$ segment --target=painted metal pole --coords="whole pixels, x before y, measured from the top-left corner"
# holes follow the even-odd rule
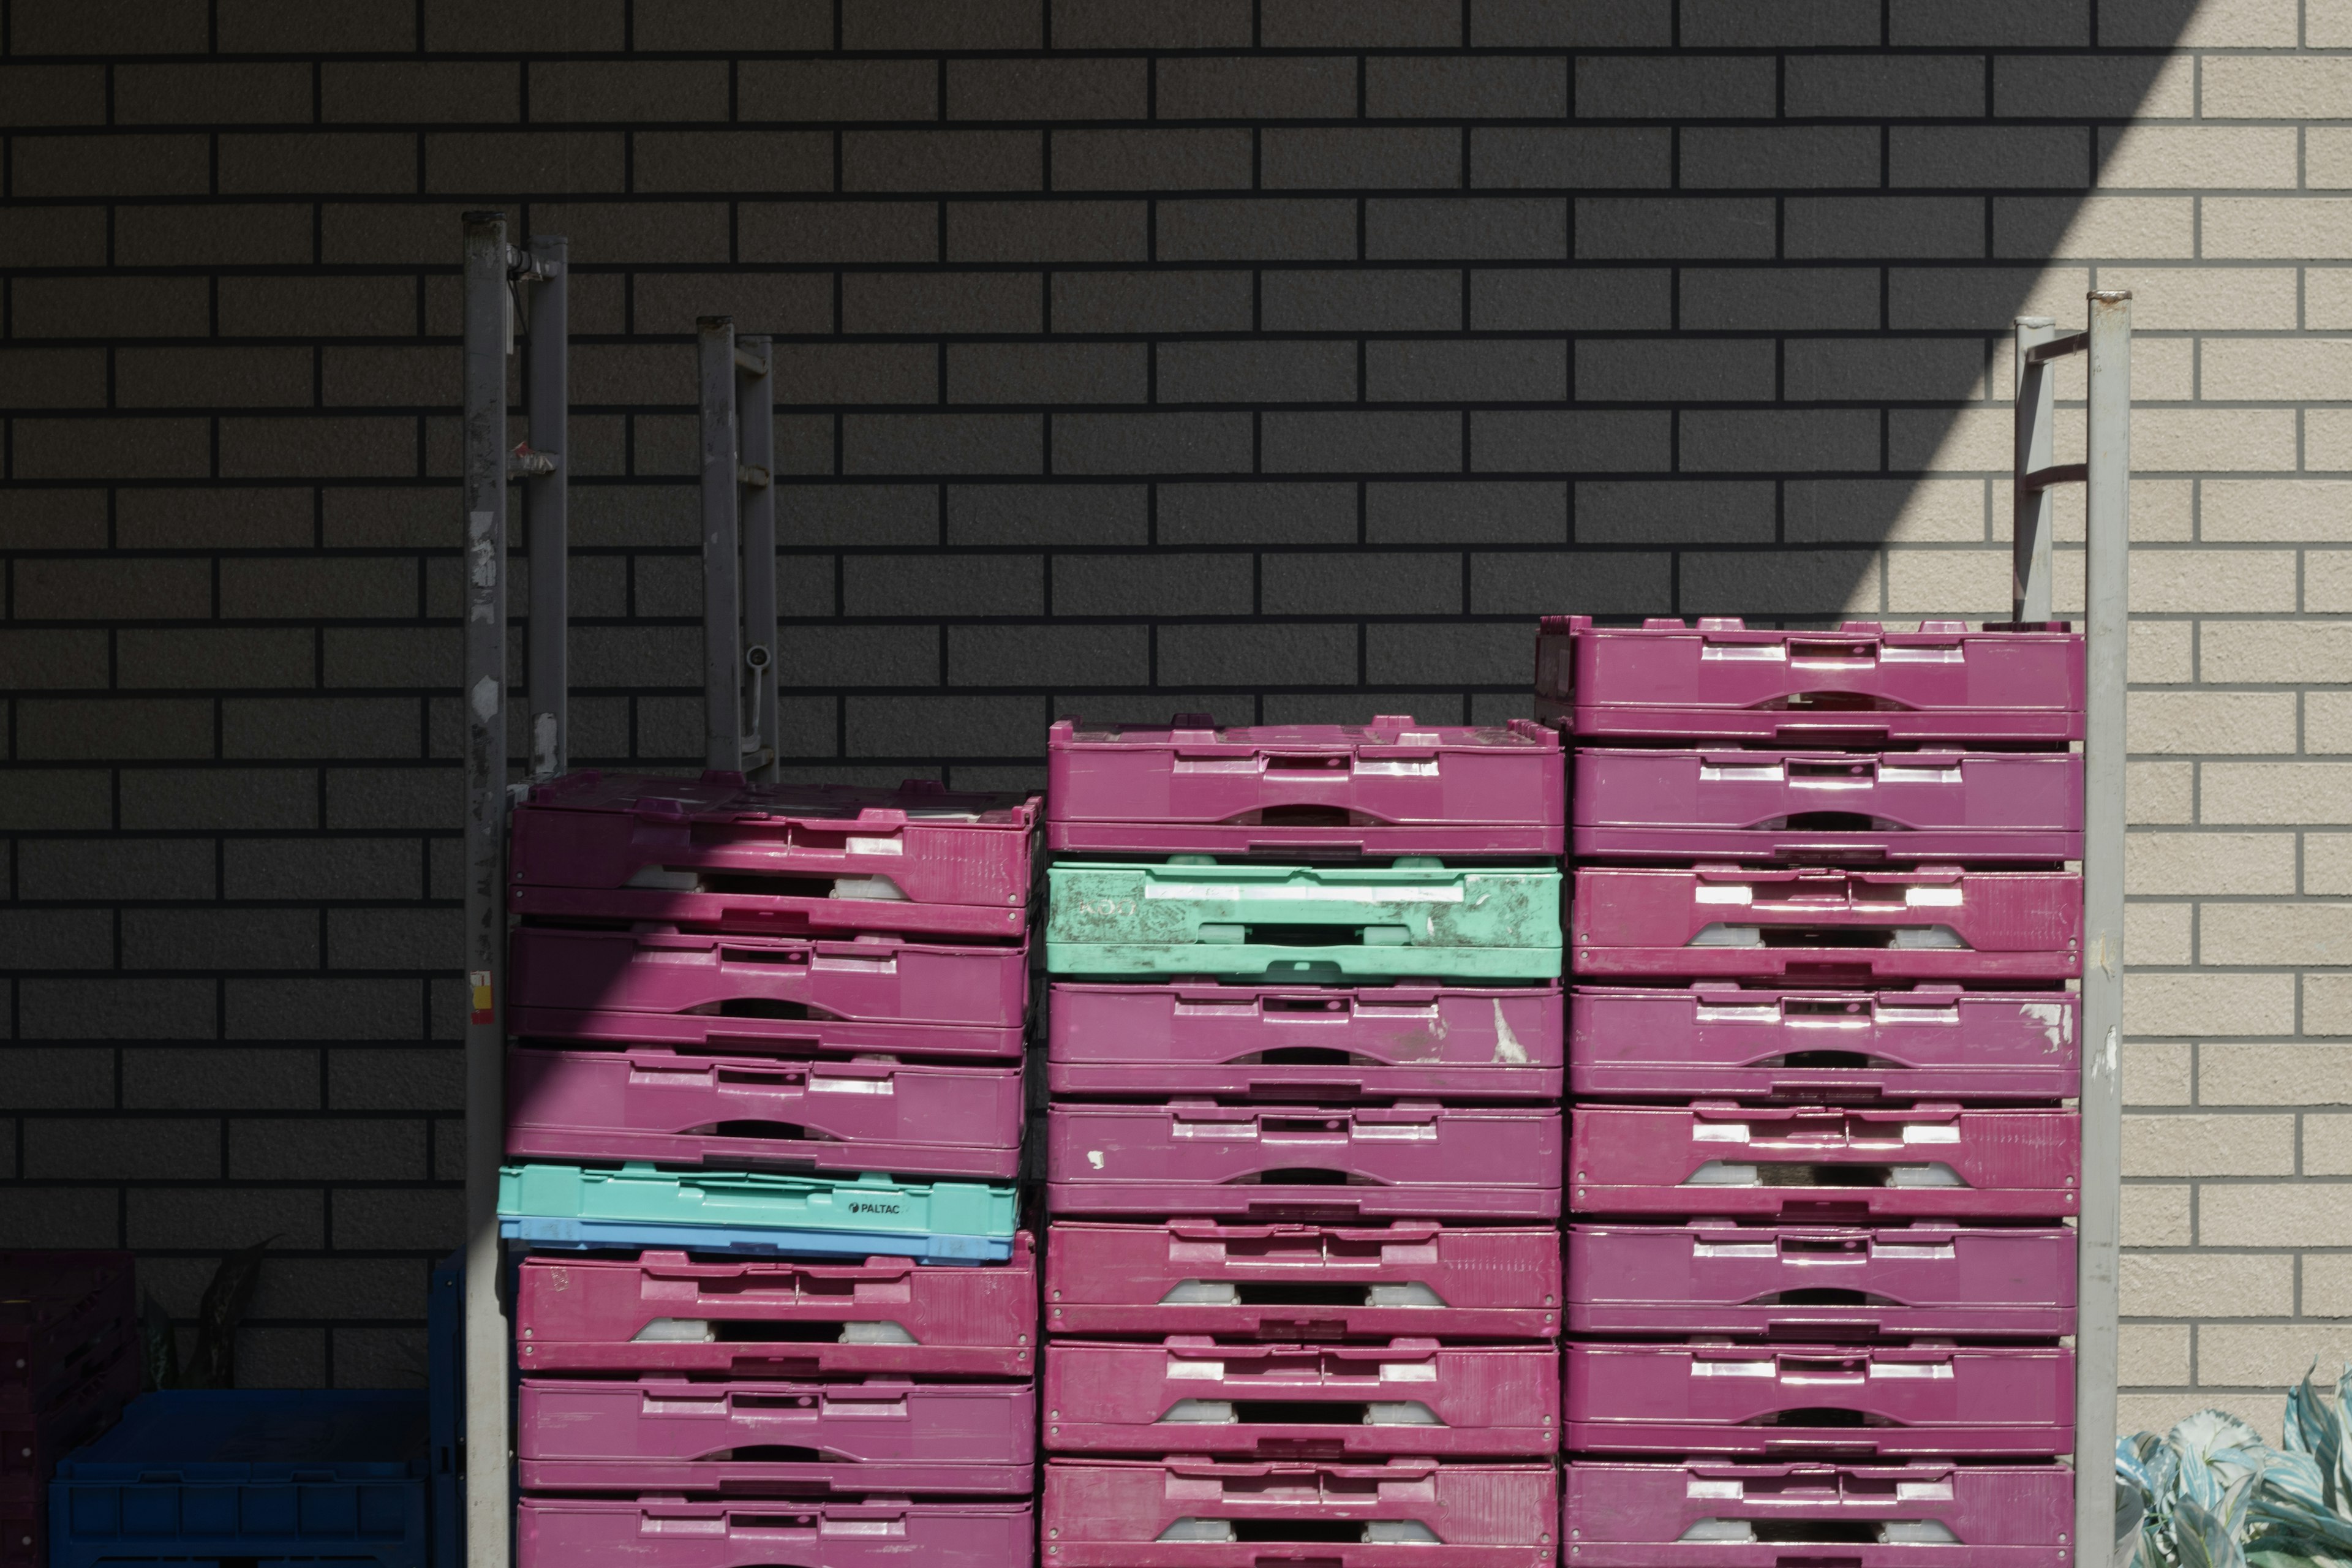
[[[2035,357],[2030,351],[2056,338],[2055,323],[2050,318],[2019,316],[2014,321],[2015,368],[2014,405],[2016,481],[2013,485],[2013,620],[2021,623],[2045,622],[2052,618],[2053,500],[2048,485],[2025,483],[2025,476],[2045,473],[2053,463],[2054,374],[2050,364]]]
[[[499,1300],[500,1256],[497,1210],[499,1172],[504,1151],[502,991],[505,926],[504,832],[507,761],[505,566],[508,482],[506,365],[510,347],[509,252],[502,213],[466,214],[463,296],[463,450],[465,807],[465,952],[469,1010],[465,1037],[466,1121],[465,1141],[464,1448],[467,1568],[506,1568],[509,1553],[508,1334]]]
[[[774,781],[779,752],[775,506],[772,479],[773,408],[771,339],[759,336],[737,339],[737,405],[741,489],[740,517],[745,755],[740,765],[755,780]]]
[[[568,243],[562,237],[536,237],[529,247],[536,280],[530,287],[526,331],[527,361],[525,391],[529,420],[528,441],[532,453],[550,460],[546,470],[526,476],[525,491],[530,584],[528,648],[530,776],[549,779],[568,770]]]
[[[2127,597],[2131,401],[2129,370],[2132,296],[2127,290],[2089,293],[2085,617],[2087,631],[2084,884],[2084,966],[2083,982],[2082,1173],[2078,1238],[2076,1519],[2077,1561],[2107,1555],[2114,1529],[2114,1452],[2118,1401],[2117,1269],[2120,1198],[2120,1049],[2124,966]]]
[[[701,459],[700,474],[703,584],[706,769],[733,771],[742,769],[739,529],[739,459],[734,413],[736,387],[735,339],[731,317],[698,318]]]

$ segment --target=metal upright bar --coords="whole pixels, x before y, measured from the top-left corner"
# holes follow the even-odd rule
[[[511,337],[509,276],[512,263],[503,214],[480,211],[466,215],[463,353],[464,560],[463,701],[465,722],[465,952],[470,1000],[466,1041],[464,1418],[467,1568],[507,1568],[509,1549],[508,1337],[499,1300],[500,1251],[497,1209],[499,1173],[504,1150],[502,984],[506,921],[504,856],[507,770],[505,561],[509,472],[505,374]]]
[[[525,390],[530,452],[550,460],[546,470],[526,476],[525,493],[530,582],[528,653],[530,777],[548,779],[568,771],[568,244],[561,237],[535,237],[528,248],[537,279],[530,289],[526,331],[527,363]]]
[[[2118,1371],[2117,1288],[2120,1184],[2119,1055],[2124,971],[2128,518],[2129,507],[2131,294],[2119,290],[2089,293],[2085,602],[2087,636],[2084,884],[2084,963],[2083,982],[2082,1176],[2078,1233],[2076,1531],[2078,1563],[2095,1551],[2104,1560],[2112,1541]]]
[[[2055,323],[2048,317],[2020,317],[2014,321],[2015,361],[2014,411],[2016,481],[2013,485],[2013,617],[2018,622],[2046,622],[2052,617],[2053,500],[2047,484],[2030,483],[2027,477],[2048,472],[2053,460],[2054,376],[2049,363],[2032,352],[2056,338]]]
[[[706,728],[705,767],[712,770],[739,771],[743,767],[740,594],[739,459],[734,413],[737,367],[733,322],[729,317],[704,317],[698,320],[700,374],[701,493]]]
[[[776,777],[780,742],[776,660],[777,607],[774,488],[772,483],[773,406],[771,339],[757,335],[737,339],[737,420],[740,454],[744,708],[744,771],[756,780],[772,781]]]

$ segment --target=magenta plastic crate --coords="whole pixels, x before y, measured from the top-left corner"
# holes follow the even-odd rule
[[[1048,1088],[1055,1094],[1136,1097],[1212,1095],[1296,1099],[1409,1096],[1454,1099],[1557,1099],[1562,1089],[1563,996],[1559,986],[1263,985],[1055,983],[1048,991]]]
[[[127,1251],[0,1251],[0,1414],[42,1411],[116,1362],[135,1338],[132,1258]]]
[[[1778,1226],[1704,1220],[1681,1224],[1575,1224],[1568,1231],[1569,1329],[1591,1333],[1885,1336],[2063,1336],[2075,1331],[2076,1249],[2074,1232],[2063,1226],[1963,1226],[1932,1220],[1882,1226]]]
[[[518,1037],[606,1044],[638,1043],[790,1054],[884,1053],[1019,1058],[1028,998],[1027,947],[925,944],[881,935],[824,940],[682,932],[673,928],[620,930],[523,925],[509,932],[508,1028]]]
[[[1794,1347],[1735,1343],[1691,1344],[1571,1342],[1566,1348],[1566,1446],[1570,1451],[1748,1456],[1876,1456],[1889,1458],[2071,1456],[2074,1447],[2074,1352],[2056,1346],[1958,1346],[1933,1342],[1906,1345]]]
[[[1795,1562],[1891,1568],[1965,1562],[1971,1568],[2073,1568],[2073,1471],[2057,1464],[1960,1465],[1929,1460],[1884,1465],[1828,1465],[1801,1462],[1654,1463],[1578,1460],[1566,1466],[1564,1518],[1575,1539],[1570,1568],[1779,1568]]]
[[[2084,794],[2079,753],[1936,751],[1867,752],[1656,750],[1628,747],[1577,748],[1574,756],[1572,847],[1574,855],[1623,860],[1769,859],[1806,864],[1833,861],[2056,862],[2082,858]]]
[[[106,1363],[85,1369],[78,1380],[38,1409],[0,1411],[0,1507],[38,1502],[45,1494],[57,1462],[113,1425],[126,1404],[138,1395],[141,1379],[139,1355],[126,1344]]]
[[[1305,1563],[1342,1568],[1550,1568],[1557,1562],[1558,1481],[1550,1466],[1401,1459],[1374,1464],[1243,1461],[1176,1457],[1169,1459],[1056,1459],[1045,1466],[1040,1513],[1053,1563],[1071,1568],[1242,1568]]]
[[[1797,984],[1937,981],[2013,984],[2056,982],[2079,975],[2083,888],[2078,874],[2055,871],[1964,871],[1946,866],[1895,870],[1744,868],[1712,864],[1690,869],[1586,866],[1575,870],[1571,912],[1574,973],[1581,974],[1776,980]]]
[[[1244,1455],[1263,1458],[1398,1456],[1423,1458],[1549,1457],[1557,1448],[1559,1352],[1553,1345],[1441,1347],[1433,1340],[1402,1339],[1377,1345],[1260,1344],[1178,1335],[1157,1344],[1057,1340],[1048,1347],[1043,1390],[1045,1447],[1051,1452]]]
[[[1161,1218],[1169,1215],[1303,1219],[1552,1219],[1560,1215],[1561,1117],[1555,1107],[1443,1105],[1413,1101],[1384,1106],[1257,1106],[1181,1100],[1153,1104],[1055,1103],[1048,1110],[1047,1167],[1049,1207],[1055,1215]]]
[[[1045,1321],[1049,1331],[1151,1338],[1180,1334],[1328,1341],[1363,1338],[1530,1339],[1553,1337],[1562,1326],[1559,1232],[1549,1227],[1463,1226],[1407,1220],[1382,1226],[1226,1225],[1202,1220],[1172,1220],[1150,1225],[1057,1221],[1048,1227]]]
[[[1958,621],[1925,621],[1916,632],[1889,632],[1877,622],[1848,621],[1837,632],[1748,630],[1738,617],[1647,620],[1642,627],[1595,627],[1587,616],[1548,616],[1539,625],[1536,677],[1538,718],[1570,724],[1575,735],[1623,740],[1728,740],[1847,747],[1940,741],[2059,743],[2083,738],[2085,683],[2084,637],[2063,623],[1971,630]]]
[[[658,1046],[600,1051],[510,1050],[508,1059],[507,1152],[515,1159],[656,1162],[668,1163],[1007,1179],[1019,1174],[1024,1106],[1021,1068],[928,1064],[865,1058],[813,1061],[688,1055]]]
[[[519,1568],[1028,1568],[1035,1562],[1034,1513],[1030,1501],[877,1499],[856,1502],[787,1497],[701,1501],[661,1497],[623,1498],[524,1496],[516,1502],[516,1559]]]
[[[1570,1161],[1573,1208],[1583,1213],[1722,1215],[2054,1218],[2076,1213],[2080,1161],[2079,1116],[2060,1109],[1965,1109],[1934,1101],[1902,1107],[1743,1106],[1723,1100],[1673,1107],[1579,1105],[1573,1110]]]
[[[699,780],[603,775],[590,770],[532,787],[528,802],[513,813],[509,847],[509,909],[527,915],[677,922],[714,929],[777,931],[870,931],[1017,939],[1024,932],[1040,804],[1033,795],[955,794],[915,782],[890,791],[844,785],[747,784],[739,773],[706,773]]]
[[[516,1436],[520,1484],[526,1489],[620,1492],[735,1492],[761,1488],[824,1489],[837,1493],[939,1493],[1029,1494],[1034,1481],[1036,1406],[1034,1384],[873,1379],[815,1382],[702,1381],[656,1375],[630,1380],[521,1380]]]
[[[1734,1096],[1806,1100],[1916,1099],[2054,1100],[2079,1092],[2078,993],[1969,991],[1940,984],[1897,990],[1801,991],[1745,988],[1716,982],[1676,990],[1578,986],[1569,998],[1570,1077],[1579,1096],[1639,1098]]]
[[[1167,726],[1085,726],[1082,721],[1061,720],[1049,731],[1047,840],[1055,851],[1129,854],[1298,855],[1557,856],[1565,848],[1563,758],[1557,732],[1522,719],[1496,728],[1418,724],[1410,716],[1378,716],[1360,728],[1332,725],[1217,727],[1205,715],[1179,715]]]
[[[697,1373],[788,1379],[824,1375],[1029,1376],[1039,1331],[1034,1242],[1026,1231],[1015,1234],[1011,1262],[982,1267],[918,1264],[903,1258],[877,1258],[855,1266],[774,1260],[702,1260],[674,1252],[648,1252],[635,1259],[532,1256],[520,1264],[515,1307],[518,1367],[525,1375],[561,1372]]]

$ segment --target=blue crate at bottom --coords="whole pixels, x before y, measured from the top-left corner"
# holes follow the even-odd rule
[[[49,1568],[97,1568],[103,1563],[241,1559],[259,1564],[337,1560],[395,1568],[428,1568],[428,1415],[425,1391],[216,1390],[151,1393],[131,1403],[111,1432],[61,1461],[50,1488]]]

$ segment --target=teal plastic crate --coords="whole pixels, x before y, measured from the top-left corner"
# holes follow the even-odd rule
[[[501,1168],[499,1205],[502,1235],[531,1246],[585,1249],[626,1247],[851,1256],[909,1256],[930,1261],[1001,1262],[1009,1258],[1017,1218],[1017,1190],[1010,1184],[903,1182],[871,1174],[836,1180],[739,1172],[672,1172],[632,1163],[615,1169],[535,1163]]]
[[[1174,862],[1167,863],[1060,863],[1050,866],[1045,953],[1048,971],[1067,975],[1207,975],[1240,979],[1441,978],[1538,981],[1562,974],[1561,875],[1556,867],[1450,868],[1433,862],[1334,867]]]

